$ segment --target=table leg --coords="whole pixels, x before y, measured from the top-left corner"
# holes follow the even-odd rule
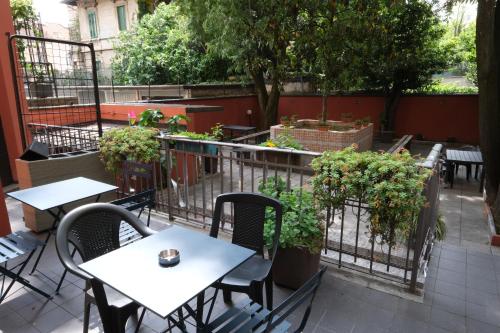
[[[485,166],[483,165],[481,169],[480,182],[480,184],[479,193],[483,193],[484,186],[485,174]]]
[[[11,281],[7,288],[4,291],[2,285],[2,291],[0,294],[0,304],[1,304],[14,284],[16,282],[17,282],[34,291],[48,299],[52,299],[52,297],[40,289],[34,286],[27,280],[21,276],[22,273],[28,263],[33,255],[36,249],[31,252],[16,273],[13,272],[7,269],[7,263],[5,263],[5,267],[0,264],[0,273],[5,276],[10,277]]]
[[[61,216],[65,213],[62,206],[57,207],[57,213],[52,212],[52,210],[47,210],[48,213],[54,217],[54,220],[52,225],[48,232],[47,236],[44,242],[38,255],[34,265],[29,275],[33,274],[37,267],[40,260],[49,241],[53,231],[57,228],[57,225],[60,220]]]
[[[201,291],[197,296],[197,303],[196,318],[197,328],[197,332],[202,332],[203,324],[203,315],[204,305],[205,295],[205,291]]]
[[[451,167],[450,172],[451,170],[450,175],[450,189],[453,189],[454,181],[455,171],[454,173],[455,168],[455,164],[453,163],[450,164]]]

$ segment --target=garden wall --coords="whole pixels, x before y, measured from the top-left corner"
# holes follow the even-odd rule
[[[478,112],[478,95],[452,95],[418,96],[402,96],[396,120],[396,134],[400,136],[406,134],[421,135],[425,140],[444,141],[453,138],[460,143],[479,144]],[[192,120],[189,126],[189,130],[200,132],[208,131],[215,123],[249,125],[255,126],[258,122],[258,104],[256,96],[240,96],[236,97],[202,98],[163,101],[158,103],[101,104],[102,116],[103,120],[114,120],[127,121],[127,114],[132,110],[138,115],[147,108],[159,108],[167,116],[178,113],[187,114]],[[352,113],[354,119],[368,117],[374,122],[374,131],[377,132],[380,127],[380,116],[384,107],[384,99],[380,96],[330,96],[328,103],[328,118],[332,120],[340,120],[341,113]],[[299,118],[315,119],[321,111],[321,96],[281,96],[279,110],[279,116],[296,114]],[[246,110],[252,110],[252,115],[248,118]],[[222,108],[210,109],[209,106],[217,106]]]
[[[445,141],[452,137],[462,143],[479,144],[478,95],[451,95],[417,96],[405,96],[401,98],[396,120],[396,134],[400,136],[405,134],[422,135],[425,139],[433,141]],[[375,133],[380,127],[380,116],[384,107],[384,98],[380,96],[331,96],[328,101],[328,118],[332,120],[340,120],[341,113],[352,113],[355,119],[369,116],[374,123]],[[321,111],[321,96],[282,96],[280,100],[279,111],[280,116],[296,114],[300,118],[316,118]]]

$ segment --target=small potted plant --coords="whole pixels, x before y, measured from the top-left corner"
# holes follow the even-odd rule
[[[122,128],[116,128],[106,131],[101,138],[99,143],[100,149],[100,157],[105,166],[106,170],[114,173],[117,178],[121,177],[120,172],[124,161],[129,160],[147,164],[159,162],[160,158],[160,144],[156,138],[159,132],[156,128],[136,127],[124,127]],[[123,183],[121,179],[117,179],[118,184]]]
[[[288,164],[297,166],[301,166],[301,156],[298,154],[292,154],[288,152],[274,151],[256,151],[256,159],[263,162],[265,158],[268,161],[280,164]],[[270,139],[258,145],[264,147],[286,149],[299,150],[303,150],[304,148],[297,140],[285,131],[279,134],[275,139]]]
[[[354,123],[354,128],[358,130],[362,128],[363,126],[363,120],[359,119],[357,119]]]
[[[293,289],[297,289],[307,281],[319,269],[320,255],[323,243],[324,231],[324,225],[318,217],[314,203],[312,193],[300,188],[296,188],[285,192],[286,186],[285,182],[280,176],[267,178],[266,182],[260,182],[259,191],[264,194],[278,199],[282,203],[283,209],[282,225],[278,248],[273,267],[273,280],[278,285]],[[268,211],[266,215],[266,221],[264,229],[265,240],[268,247],[272,244],[274,233],[274,212]]]
[[[158,128],[158,127],[160,123],[164,118],[164,116],[162,112],[158,109],[147,109],[141,113],[140,116],[139,120],[137,123],[138,126],[145,127],[153,127]]]
[[[290,118],[287,116],[282,116],[280,119],[281,125],[285,127],[289,127],[291,124]]]

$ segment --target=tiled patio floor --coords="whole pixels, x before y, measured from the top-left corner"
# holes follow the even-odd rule
[[[312,314],[305,332],[325,333],[330,332],[475,332],[500,332],[500,249],[488,247],[488,231],[476,180],[467,183],[460,174],[453,190],[443,189],[441,209],[449,229],[447,240],[435,246],[429,269],[429,275],[422,303],[409,300],[371,289],[337,277],[333,267],[327,272],[315,302]],[[0,332],[82,332],[83,295],[81,281],[74,277],[69,277],[60,294],[50,301],[45,300],[22,288],[17,288],[0,307]],[[47,254],[39,266],[44,273],[53,278],[59,276],[62,270],[53,245],[49,245]],[[166,323],[149,313],[140,332],[156,332],[166,329]],[[7,198],[8,206],[13,228],[17,230],[23,227],[19,204]],[[55,285],[39,274],[27,278],[45,290],[55,290]],[[101,332],[97,310],[92,308],[91,332]],[[287,295],[288,291],[276,287],[276,302]],[[161,228],[164,223],[153,221],[154,228]],[[222,301],[218,308],[223,308]]]

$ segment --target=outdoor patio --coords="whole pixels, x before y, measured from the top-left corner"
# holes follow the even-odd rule
[[[489,232],[483,209],[483,202],[477,190],[478,182],[473,180],[467,182],[462,168],[453,189],[443,189],[441,193],[441,209],[448,227],[447,239],[434,247],[425,285],[425,293],[422,299],[414,296],[399,297],[400,290],[386,283],[367,282],[362,277],[353,279],[349,270],[338,271],[336,267],[330,266],[315,300],[312,313],[305,331],[310,332],[499,332],[500,325],[500,248],[489,247]],[[0,332],[81,332],[83,313],[83,281],[73,276],[69,276],[59,294],[49,301],[17,285],[0,307]],[[52,242],[47,249],[47,253],[42,259],[39,268],[45,275],[56,280],[63,271]],[[147,313],[140,332],[161,332],[167,328],[167,323],[152,313]],[[24,230],[20,204],[12,199],[6,199],[13,230]],[[38,272],[32,276],[26,275],[34,285],[52,293],[56,285]],[[93,307],[91,313],[91,332],[101,332],[97,310]],[[159,230],[166,227],[164,216],[154,216],[152,223],[153,228]],[[275,304],[289,294],[288,290],[275,287]],[[223,310],[224,304],[220,298],[215,312]],[[239,297],[233,297],[236,304]]]

